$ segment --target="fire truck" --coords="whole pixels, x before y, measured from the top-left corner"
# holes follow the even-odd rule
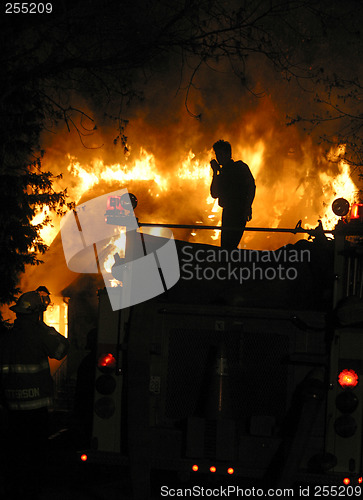
[[[327,241],[325,231],[310,232],[312,249],[323,239],[320,255],[322,259],[313,270],[313,278],[305,287],[297,282],[295,290],[281,289],[267,280],[237,286],[222,280],[180,280],[172,289],[154,298],[126,308],[113,310],[110,299],[117,289],[99,289],[97,361],[94,389],[93,427],[90,448],[79,452],[81,460],[126,464],[129,468],[136,498],[147,498],[150,478],[154,471],[166,471],[196,483],[202,478],[220,478],[224,485],[239,481],[284,488],[305,485],[332,485],[336,488],[351,488],[353,497],[362,481],[363,365],[363,205],[350,205],[344,199],[333,202],[333,210],[341,218]],[[318,273],[321,262],[327,263],[327,278]],[[112,206],[119,210],[117,202],[110,200],[107,216],[112,218]],[[317,298],[325,291],[327,298],[319,303]],[[295,293],[298,303],[287,300]],[[294,232],[304,232],[299,223]],[[326,279],[327,289],[322,286],[321,279]],[[178,248],[179,256],[186,248],[182,246]],[[307,274],[304,265],[299,271]],[[278,301],[280,295],[287,299]]]

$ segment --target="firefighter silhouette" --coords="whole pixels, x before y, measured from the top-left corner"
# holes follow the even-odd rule
[[[221,247],[231,250],[237,248],[242,236],[247,222],[251,220],[252,216],[252,204],[255,194],[255,182],[252,174],[247,164],[241,161],[233,161],[232,156],[231,144],[226,141],[221,140],[216,142],[213,146],[216,156],[210,163],[213,171],[213,177],[210,190],[212,198],[218,198],[219,206],[223,207],[222,220]]]
[[[50,294],[49,290],[44,285],[40,285],[35,291],[39,294],[42,304],[40,314],[40,318],[43,320],[44,313],[50,304],[51,303]]]
[[[5,449],[6,453],[6,498],[18,498],[24,495],[28,498],[35,498],[40,488],[41,478],[46,465],[48,429],[48,410],[52,403],[53,383],[50,372],[48,357],[60,360],[66,355],[69,347],[68,341],[53,328],[46,325],[40,320],[40,313],[43,309],[43,303],[38,293],[34,291],[22,294],[16,303],[11,309],[16,313],[16,319],[12,328],[0,337],[0,383],[7,420]]]

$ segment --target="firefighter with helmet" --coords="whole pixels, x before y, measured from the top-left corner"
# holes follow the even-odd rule
[[[32,291],[21,295],[14,306],[10,307],[16,314],[16,319],[11,329],[0,337],[0,392],[7,416],[6,441],[5,445],[6,459],[7,498],[16,498],[25,493],[28,498],[36,498],[40,485],[40,474],[44,469],[48,438],[48,409],[52,405],[53,385],[48,358],[60,360],[66,356],[69,348],[69,341],[52,327],[47,326],[41,319],[41,313],[44,309],[44,305],[38,292]]]
[[[43,314],[51,303],[50,294],[49,290],[45,286],[41,285],[43,286],[38,286],[38,287],[35,291],[39,294],[42,304],[40,315],[41,319],[43,319]]]

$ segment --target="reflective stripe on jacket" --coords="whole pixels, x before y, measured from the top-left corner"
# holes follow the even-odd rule
[[[14,410],[28,410],[51,406],[53,394],[53,382],[50,372],[48,357],[61,360],[67,352],[69,344],[67,340],[54,329],[42,323],[32,321],[25,318],[20,318],[15,321],[13,328],[7,333],[0,337],[0,372],[1,392],[9,409]]]

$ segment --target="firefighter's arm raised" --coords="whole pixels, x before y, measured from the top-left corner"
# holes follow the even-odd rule
[[[211,167],[213,171],[213,177],[210,189],[210,193],[213,198],[218,198],[220,189],[219,182],[220,165],[218,164],[216,160],[212,159],[210,163]]]
[[[66,356],[68,352],[70,346],[69,341],[54,328],[47,325],[43,322],[41,322],[44,343],[46,347],[48,357],[54,359],[60,360]]]

